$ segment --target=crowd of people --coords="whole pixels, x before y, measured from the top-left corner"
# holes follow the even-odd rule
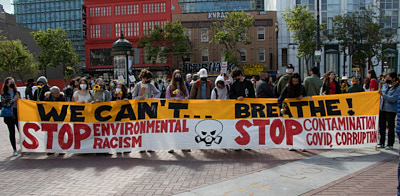
[[[235,68],[229,73],[222,73],[216,77],[215,82],[211,81],[206,69],[202,68],[196,73],[183,74],[180,70],[175,70],[167,85],[161,80],[152,83],[153,77],[152,72],[146,69],[142,69],[138,77],[138,81],[133,83],[128,86],[124,83],[113,80],[108,82],[100,78],[94,79],[86,77],[78,77],[71,80],[69,85],[61,91],[59,87],[49,85],[47,80],[43,75],[36,80],[37,89],[33,92],[34,80],[28,80],[24,98],[37,101],[61,101],[85,103],[91,103],[121,100],[155,98],[163,98],[177,101],[191,99],[204,99],[217,100],[236,99],[240,101],[246,98],[278,98],[278,105],[283,116],[289,108],[284,104],[284,100],[288,98],[301,99],[308,96],[325,95],[371,91],[377,91],[381,96],[379,119],[379,131],[380,135],[379,148],[393,149],[394,140],[396,112],[400,113],[400,102],[397,104],[400,93],[399,78],[395,72],[377,78],[374,70],[369,70],[362,86],[359,78],[353,77],[348,85],[348,77],[343,77],[339,80],[336,74],[332,70],[320,77],[318,67],[313,67],[310,71],[310,76],[306,77],[303,82],[300,75],[294,72],[294,66],[289,64],[286,69],[286,74],[275,79],[265,71],[260,72],[258,82],[254,77],[250,80],[245,77],[241,69]],[[18,123],[16,105],[17,100],[21,98],[13,78],[9,77],[4,80],[1,97],[1,104],[3,108],[13,108],[12,116],[3,116],[10,133],[10,140],[13,150],[13,155],[18,155],[15,138],[15,128],[18,128]],[[400,124],[398,124],[396,130],[400,138]],[[388,140],[386,145],[386,128],[388,128]],[[175,153],[172,149],[168,153]]]

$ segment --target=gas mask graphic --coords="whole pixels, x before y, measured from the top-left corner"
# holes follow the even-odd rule
[[[223,128],[223,127],[222,123],[216,120],[203,120],[199,122],[198,122],[195,128],[195,132],[198,134],[195,138],[196,143],[204,142],[207,146],[211,146],[212,143],[220,144],[222,140],[222,137],[218,135],[222,132]]]

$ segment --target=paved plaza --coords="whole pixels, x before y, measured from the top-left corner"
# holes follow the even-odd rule
[[[12,157],[12,150],[8,137],[8,131],[1,118],[0,127],[0,195],[158,195],[177,195],[181,196],[214,195],[240,196],[255,195],[392,195],[396,195],[398,155],[397,150],[376,150],[371,148],[331,150],[310,150],[306,152],[292,151],[285,149],[254,149],[250,151],[218,150],[194,150],[190,152],[184,152],[178,151],[173,154],[163,151],[141,154],[137,152],[122,154],[105,155],[87,154],[67,154],[61,157],[57,154],[49,156],[44,153],[32,153],[22,156]],[[395,149],[399,149],[396,141]]]

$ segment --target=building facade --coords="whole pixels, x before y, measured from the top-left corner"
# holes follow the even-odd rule
[[[204,13],[213,12],[234,11],[264,11],[265,4],[264,0],[222,0],[224,1],[218,0],[220,1],[212,0],[178,0],[180,8],[182,9],[182,13],[186,14],[189,13]]]
[[[56,29],[60,27],[67,31],[67,39],[70,39],[75,50],[75,51],[80,57],[83,65],[85,62],[85,55],[84,40],[82,18],[82,12],[83,0],[67,0],[69,1],[61,0],[13,0],[14,8],[14,14],[16,15],[17,23],[18,24],[37,31],[42,30],[46,31],[49,28]]]
[[[207,13],[173,14],[172,19],[173,22],[177,21],[181,22],[183,27],[187,29],[186,34],[192,46],[192,54],[184,63],[180,65],[181,69],[184,73],[196,73],[199,69],[204,67],[207,68],[211,75],[218,75],[221,70],[221,64],[224,60],[223,55],[224,46],[211,42],[214,36],[211,29],[214,21],[222,21],[227,12],[209,12]],[[238,48],[240,51],[240,65],[243,69],[246,76],[258,75],[258,71],[268,71],[274,75],[277,69],[276,56],[276,36],[274,24],[276,20],[276,12],[252,12],[245,12],[249,15],[253,16],[255,20],[254,25],[249,31],[251,44],[250,45],[238,44]]]
[[[112,44],[119,39],[122,33],[125,38],[132,43],[134,54],[130,65],[131,69],[129,71],[136,76],[142,68],[146,68],[153,72],[155,80],[162,79],[166,79],[171,72],[171,58],[164,62],[159,61],[154,65],[150,62],[146,61],[145,56],[142,49],[136,48],[140,37],[150,29],[157,25],[162,26],[166,25],[167,21],[171,22],[171,1],[167,0],[140,0],[136,1],[128,0],[85,0],[86,20],[87,27],[86,29],[87,39],[85,40],[86,52],[86,71],[97,77],[101,76],[106,79],[113,80],[113,59],[111,55]]]
[[[306,76],[306,72],[304,62],[302,58],[297,58],[298,53],[297,49],[297,45],[292,38],[293,33],[287,30],[286,25],[282,17],[287,8],[292,9],[297,5],[307,4],[308,9],[316,16],[317,10],[317,1],[320,1],[320,23],[325,25],[325,30],[321,32],[321,39],[322,53],[320,67],[320,72],[334,71],[340,76],[361,76],[357,69],[353,64],[351,58],[340,51],[338,42],[332,39],[333,25],[333,20],[335,16],[342,15],[370,7],[383,16],[383,20],[381,21],[381,25],[384,31],[389,31],[395,33],[394,39],[397,44],[390,45],[388,49],[385,51],[388,55],[382,60],[373,62],[379,66],[374,67],[377,74],[386,73],[392,71],[400,72],[399,62],[400,48],[400,31],[398,22],[400,18],[399,13],[399,0],[381,0],[377,1],[371,0],[362,0],[358,1],[352,0],[297,0],[295,1],[276,1],[277,19],[279,24],[278,43],[278,60],[280,72],[284,72],[286,64],[291,63],[297,67],[295,71],[301,73],[303,77]],[[310,62],[310,67],[315,65],[315,62]],[[348,54],[348,48],[345,53]],[[361,73],[365,76],[367,73]]]

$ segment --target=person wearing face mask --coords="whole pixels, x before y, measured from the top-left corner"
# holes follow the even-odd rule
[[[287,98],[291,98],[300,99],[307,96],[307,93],[305,88],[301,83],[301,79],[299,73],[295,73],[290,76],[288,83],[282,92],[278,99],[278,106],[280,109],[281,115],[286,114],[286,111],[288,106],[282,102]],[[291,151],[295,150],[293,148],[289,148],[290,152]],[[305,151],[304,149],[300,149],[301,151]]]
[[[128,89],[125,83],[118,83],[116,86],[115,90],[115,94],[113,94],[113,99],[111,100],[128,100],[132,98],[130,92],[129,94]]]
[[[66,101],[70,102],[71,100],[72,102],[72,99],[74,92],[78,90],[79,86],[79,83],[80,77],[76,77],[76,78],[70,80],[70,85],[67,87],[63,89],[63,93],[64,93]]]
[[[172,79],[166,90],[166,99],[171,99],[180,101],[180,100],[189,98],[189,94],[183,79],[180,70],[175,70],[172,75]]]
[[[190,99],[210,99],[211,95],[211,92],[214,87],[210,80],[207,80],[208,75],[207,74],[207,70],[204,68],[203,68],[199,70],[198,74],[200,78],[200,80],[195,81],[192,85],[190,93]]]
[[[38,101],[44,101],[45,96],[44,95],[45,93],[49,91],[50,87],[48,84],[47,78],[43,76],[40,76],[37,80],[37,88],[34,93],[33,100]]]
[[[153,78],[153,74],[148,70],[146,69],[142,69],[139,75],[139,79],[142,80],[136,84],[134,90],[133,88],[132,97],[133,99],[137,99],[156,98],[160,98],[161,93],[151,82]]]
[[[232,77],[234,81],[231,86],[230,89],[230,96],[229,94],[230,99],[233,99],[242,100],[245,98],[255,98],[255,94],[252,82],[251,82],[244,77],[241,70],[238,68],[234,68],[232,71]]]
[[[16,146],[15,129],[16,126],[18,130],[17,100],[20,98],[20,93],[18,92],[13,78],[9,77],[7,77],[4,82],[2,90],[1,99],[1,103],[3,108],[12,108],[12,116],[4,117],[4,122],[7,126],[9,131],[9,137],[13,150],[13,156],[17,156],[18,154]]]
[[[181,74],[180,70],[175,70],[172,75],[172,79],[166,90],[166,99],[169,99],[179,101],[185,99],[185,100],[189,99],[189,92],[187,88],[186,87],[184,79],[182,77],[182,72]],[[183,152],[189,152],[192,150],[188,149],[184,149]],[[168,153],[174,153],[174,150],[169,150]]]
[[[215,83],[215,87],[211,93],[211,100],[225,100],[229,99],[229,94],[230,88],[228,84],[227,85],[225,79],[223,75],[219,75],[216,80]]]
[[[94,98],[93,102],[102,102],[111,101],[112,99],[111,93],[107,90],[105,88],[105,83],[103,79],[101,78],[99,78],[95,80],[95,84],[93,90],[92,89],[92,94]]]
[[[92,102],[94,100],[93,97],[92,93],[90,92],[89,85],[88,81],[84,78],[81,78],[79,81],[79,86],[78,90],[74,93],[73,98],[73,102],[88,103]]]
[[[386,75],[386,82],[378,92],[381,97],[380,101],[379,124],[380,142],[379,140],[378,148],[385,148],[386,130],[388,128],[388,132],[387,136],[388,140],[386,148],[388,150],[392,150],[394,145],[395,137],[394,129],[395,127],[395,120],[397,104],[398,99],[400,94],[399,81],[395,72],[393,72]]]

